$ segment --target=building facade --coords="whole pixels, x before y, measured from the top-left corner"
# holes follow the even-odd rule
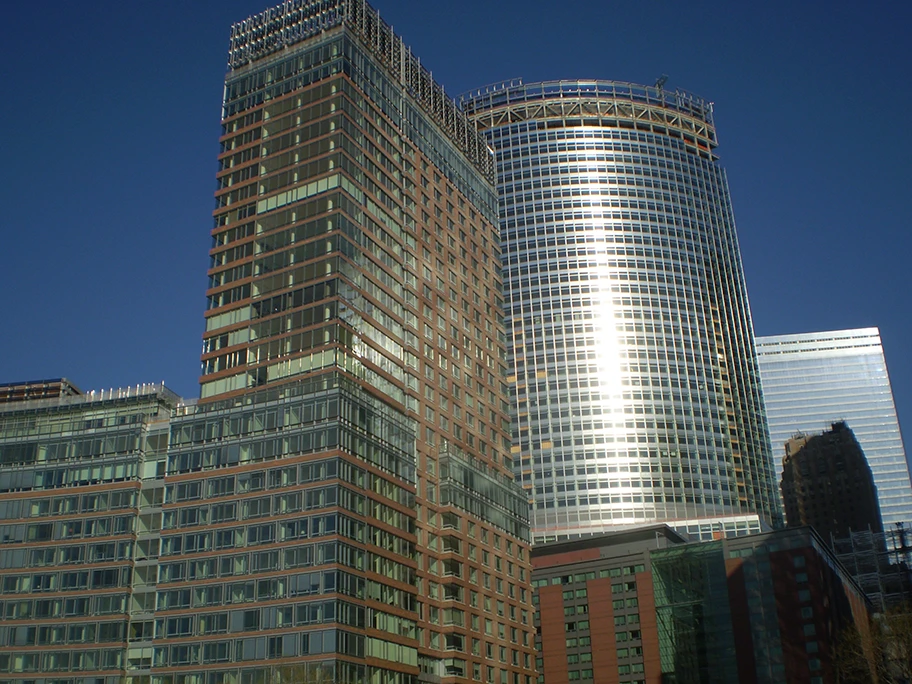
[[[0,610],[0,681],[119,684],[127,672],[148,671],[152,663],[158,550],[165,465],[171,416],[180,398],[159,384],[133,388],[10,402],[0,405]],[[20,394],[33,396],[41,393],[40,383]]]
[[[562,684],[591,679],[595,684],[673,682],[764,684],[821,684],[836,681],[837,645],[846,628],[866,629],[871,607],[864,594],[817,534],[807,527],[692,544],[663,524],[597,535],[574,541],[536,546],[533,553],[535,596],[539,629],[539,666],[545,684]]]
[[[12,643],[27,645],[31,656],[0,644],[0,680],[41,684],[115,684],[270,684],[285,682],[400,684],[474,681],[489,684],[531,684],[535,670],[528,497],[513,480],[492,154],[471,123],[371,6],[362,0],[293,0],[234,25],[226,78],[199,401],[172,402],[153,470],[138,471],[144,453],[135,444],[128,453],[134,490],[155,490],[153,499],[130,499],[132,527],[115,528],[131,544],[98,561],[117,566],[104,590],[126,598],[96,621],[123,623],[86,636],[96,653],[92,662],[45,652],[70,649],[67,631],[30,631],[38,603],[21,602]],[[17,508],[8,548],[32,563],[30,529]],[[95,484],[76,479],[55,485],[78,506]],[[15,390],[22,425],[32,425],[43,405]],[[64,543],[69,528],[61,522],[34,541],[49,547]],[[0,570],[19,594],[31,590],[20,569]],[[138,556],[139,530],[150,530],[149,558]],[[84,599],[96,585],[77,584],[68,596]],[[10,475],[22,470],[20,447],[13,446]]]
[[[679,91],[602,81],[565,81],[531,84],[513,83],[467,96],[461,103],[496,151],[508,353],[513,391],[513,447],[515,471],[534,502],[533,528],[536,540],[561,539],[629,524],[757,514],[767,523],[779,524],[781,516],[760,391],[750,314],[726,177],[715,156],[716,140],[711,103]]]
[[[528,501],[512,478],[492,155],[485,141],[387,23],[363,0],[286,3],[233,26],[225,91],[199,406],[177,421],[167,475],[181,482],[167,492],[161,562],[178,592],[208,586],[213,574],[191,575],[182,520],[201,505],[189,492],[200,492],[211,514],[234,501],[264,521],[263,538],[252,522],[232,533],[263,548],[263,558],[249,568],[242,591],[273,596],[275,560],[308,568],[301,585],[284,587],[294,610],[316,615],[331,594],[345,594],[347,604],[317,619],[331,635],[307,641],[314,618],[281,627],[282,645],[263,644],[263,625],[279,629],[266,607],[243,626],[253,659],[265,656],[278,664],[306,662],[340,680],[399,683],[421,679],[528,684],[534,671],[529,585]],[[235,552],[215,539],[204,555],[209,568],[230,562]],[[271,490],[274,477],[288,502],[253,494],[252,478]],[[332,551],[306,540],[325,535],[343,538]],[[227,418],[237,410],[250,415],[238,434]],[[175,615],[196,620],[197,606],[183,602]],[[172,659],[160,667],[179,676],[187,661]],[[178,635],[182,644],[203,643],[195,632]],[[198,467],[212,452],[217,475]],[[240,455],[231,451],[241,433]],[[245,458],[243,440],[253,439]]]
[[[353,428],[354,387],[344,384],[317,392],[304,384],[241,402],[197,406],[158,385],[5,403],[0,413],[0,681],[79,684],[358,681],[525,681],[534,666],[527,518],[509,511],[509,501],[526,503],[511,481],[453,450],[440,456],[440,506],[423,518],[415,495],[414,432],[405,420],[380,406],[357,406],[363,430]],[[427,537],[418,532],[418,520],[427,521]],[[282,455],[278,445],[296,446]]]
[[[597,684],[638,684],[661,681],[661,665],[650,555],[656,549],[685,544],[688,540],[665,525],[650,525],[571,541],[536,545],[533,550],[533,584],[535,588],[538,657],[539,680],[549,684],[568,684],[573,681],[591,681]]]
[[[781,474],[784,442],[797,433],[814,433],[828,429],[833,422],[844,421],[851,427],[864,452],[874,477],[884,527],[912,521],[912,485],[879,331],[876,327],[860,329],[764,337],[757,338],[758,359],[777,472]]]
[[[797,435],[786,441],[781,488],[788,527],[811,526],[825,539],[849,537],[852,532],[869,531],[876,534],[884,532],[873,477],[863,452],[851,429],[843,422],[834,423],[831,430],[817,435]]]

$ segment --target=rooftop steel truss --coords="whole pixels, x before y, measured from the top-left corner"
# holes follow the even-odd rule
[[[474,125],[434,79],[431,74],[371,5],[364,0],[287,0],[281,4],[232,26],[228,65],[230,69],[239,69],[257,60],[336,27],[344,26],[353,32],[450,139],[489,180],[494,179],[494,162],[492,153]]]

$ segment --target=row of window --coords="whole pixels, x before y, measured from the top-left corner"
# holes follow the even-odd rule
[[[100,594],[100,595],[71,598],[30,599],[18,600],[8,599],[0,602],[0,614],[7,620],[36,620],[57,618],[95,616],[125,613],[128,594]]]
[[[185,665],[222,663],[282,658],[327,653],[340,653],[357,657],[368,655],[417,665],[417,653],[415,649],[340,630],[313,631],[265,637],[253,637],[204,643],[180,644],[155,649],[153,667],[171,667]]]
[[[133,541],[109,542],[105,541],[93,544],[44,546],[36,548],[8,548],[0,556],[0,569],[7,569],[33,567],[31,568],[128,560],[133,557]]]
[[[581,583],[598,578],[608,577],[613,578],[645,572],[645,564],[636,564],[612,568],[602,569],[597,572],[593,571],[588,572],[556,576],[549,578],[534,580],[531,585],[535,588],[551,585],[562,585]],[[578,589],[563,592],[563,597],[566,601],[571,598],[582,598],[586,596],[586,589]]]
[[[81,411],[73,413],[67,412],[44,414],[39,421],[25,413],[21,418],[14,415],[5,417],[0,428],[0,439],[14,438],[18,440],[28,436],[67,435],[90,429],[99,429],[144,423],[148,414],[134,407],[114,409],[107,409],[101,417],[88,417]],[[15,446],[15,443],[3,446]]]
[[[193,588],[160,589],[157,593],[157,610],[175,610],[217,604],[235,604],[325,594],[338,593],[360,599],[375,600],[410,611],[416,611],[416,594],[340,570],[325,570],[280,577],[273,577],[256,580],[245,580],[223,585],[212,584]]]
[[[82,467],[10,469],[0,470],[0,492],[11,492],[56,489],[65,487],[71,488],[132,480],[136,480],[140,471],[140,463],[134,455],[117,457],[123,461]]]
[[[98,512],[136,507],[137,492],[134,488],[120,491],[105,492],[49,498],[9,499],[0,502],[0,520],[7,520],[54,515],[73,515],[83,513]]]
[[[339,485],[331,485],[323,487],[315,487],[285,494],[233,501],[207,506],[196,506],[165,510],[162,523],[162,530],[183,529],[216,523],[240,521],[275,515],[282,515],[325,508],[340,507],[360,515],[365,515],[409,533],[414,533],[414,517],[409,513],[404,513],[366,496],[358,491]]]
[[[324,542],[297,545],[291,548],[269,549],[247,553],[195,559],[163,562],[159,566],[159,583],[206,580],[220,577],[225,578],[253,573],[270,572],[337,563],[359,570],[368,570],[391,579],[408,584],[414,584],[414,569],[397,561],[336,540]]]
[[[122,621],[104,622],[85,622],[81,621],[75,624],[63,625],[23,626],[0,626],[0,646],[34,646],[62,644],[66,643],[73,644],[116,642],[122,642],[126,640],[126,622]]]
[[[132,570],[131,566],[123,566],[118,568],[105,568],[88,571],[77,571],[57,573],[47,573],[28,575],[7,575],[3,577],[0,586],[0,593],[5,594],[49,592],[106,589],[117,587],[126,587],[130,585]]]
[[[0,525],[0,544],[9,544],[31,542],[60,541],[77,538],[105,537],[115,535],[123,535],[133,532],[135,515],[66,520],[57,522],[9,525]]]
[[[202,480],[194,480],[166,486],[165,503],[171,503],[246,494],[272,489],[278,489],[338,478],[364,489],[368,489],[407,506],[414,505],[414,496],[409,490],[370,473],[366,470],[338,458],[303,463],[297,466],[282,466],[265,470],[249,471],[233,475],[212,477]],[[180,456],[192,457],[193,453]],[[337,417],[339,412],[329,414]],[[324,400],[324,406],[330,403]]]
[[[43,673],[79,671],[118,670],[123,669],[123,658],[124,654],[122,649],[108,649],[104,650],[81,650],[77,651],[61,650],[55,650],[45,653],[34,652],[26,653],[0,653],[0,673],[13,673],[19,675],[23,673]]]

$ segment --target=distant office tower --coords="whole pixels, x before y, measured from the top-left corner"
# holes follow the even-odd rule
[[[863,450],[874,477],[884,527],[890,527],[896,523],[912,521],[912,485],[878,328],[860,329],[763,337],[757,338],[758,357],[776,469],[781,473],[784,443],[795,434],[820,432],[836,421],[845,421],[852,429]]]
[[[786,442],[781,488],[788,527],[813,526],[829,544],[833,538],[848,537],[851,533],[869,530],[875,533],[883,532],[876,490],[871,472],[862,450],[851,429],[843,422],[833,423],[831,431],[811,436],[797,435]]]
[[[509,362],[512,366],[514,470],[534,500],[533,534],[539,540],[560,539],[621,525],[757,513],[769,524],[781,522],[778,492],[767,439],[748,303],[725,171],[718,165],[711,103],[679,91],[602,81],[564,81],[532,84],[515,83],[464,98],[463,106],[496,150]]]
[[[214,570],[235,563],[235,531],[224,535],[221,522],[243,514],[263,522],[245,529],[245,543],[261,549],[217,602],[269,600],[284,589],[273,575],[277,562],[308,569],[287,592],[278,616],[265,609],[228,626],[251,641],[222,661],[188,662],[179,648],[157,664],[160,673],[178,675],[191,664],[205,677],[230,670],[255,679],[270,674],[259,658],[321,669],[340,683],[408,684],[420,677],[530,684],[534,668],[529,605],[528,502],[512,478],[493,157],[484,139],[387,23],[363,0],[290,1],[233,26],[224,104],[199,407],[176,418],[167,475],[175,480],[166,502],[161,561],[173,617],[192,620],[201,612],[180,593],[209,592]],[[217,538],[187,568],[188,525],[203,524],[206,509]],[[200,634],[176,628],[174,645],[200,644]],[[328,546],[307,539],[336,537]],[[220,616],[205,629],[218,633]]]

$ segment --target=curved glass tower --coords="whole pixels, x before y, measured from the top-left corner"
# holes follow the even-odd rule
[[[496,152],[506,319],[513,388],[513,454],[515,471],[534,501],[535,539],[559,539],[619,526],[656,521],[691,521],[756,513],[769,524],[781,524],[781,513],[766,429],[748,301],[726,176],[714,152],[717,144],[710,103],[680,91],[603,81],[565,81],[530,84],[517,82],[476,92],[461,102]]]

